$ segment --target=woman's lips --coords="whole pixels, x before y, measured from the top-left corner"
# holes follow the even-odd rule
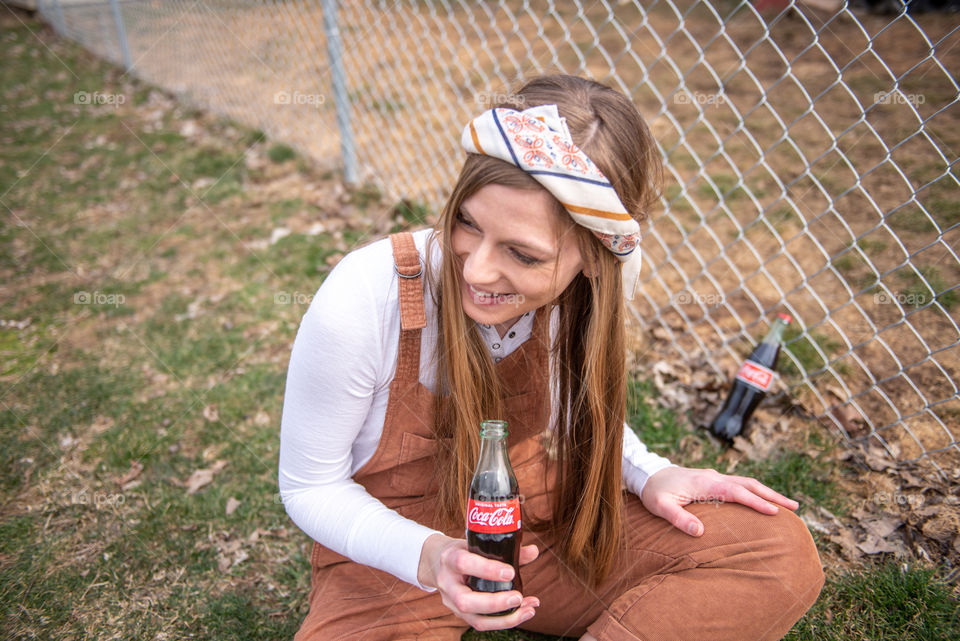
[[[489,292],[480,290],[469,284],[465,283],[468,290],[474,303],[480,305],[494,305],[506,302],[511,295],[498,292]]]

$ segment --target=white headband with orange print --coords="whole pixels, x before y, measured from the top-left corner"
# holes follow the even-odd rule
[[[465,151],[493,157],[509,162],[528,173],[555,197],[577,223],[591,230],[598,238],[622,263],[625,298],[632,300],[638,283],[641,268],[640,227],[627,211],[609,181],[582,150],[575,145],[570,135],[564,118],[560,117],[555,104],[534,107],[521,111],[504,108],[491,109],[482,113],[467,124],[460,140]]]

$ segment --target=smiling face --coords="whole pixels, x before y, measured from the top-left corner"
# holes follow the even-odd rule
[[[524,189],[489,183],[464,200],[454,222],[451,237],[451,243],[461,277],[461,298],[465,313],[476,322],[495,326],[502,336],[519,317],[554,300],[584,267],[571,220],[558,214],[554,198],[544,189]]]

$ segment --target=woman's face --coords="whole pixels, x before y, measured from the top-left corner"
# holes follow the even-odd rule
[[[522,189],[493,184],[483,187],[464,201],[454,223],[451,241],[458,267],[461,272],[461,299],[466,314],[478,323],[494,325],[502,335],[522,315],[554,300],[583,268],[583,263],[570,218],[558,217],[552,197],[545,189]]]

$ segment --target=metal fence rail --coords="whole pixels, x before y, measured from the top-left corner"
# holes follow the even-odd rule
[[[344,167],[347,179],[375,184],[388,196],[441,204],[462,160],[457,135],[466,119],[516,86],[516,78],[554,70],[588,76],[626,91],[649,119],[662,150],[669,176],[661,207],[645,236],[646,267],[637,316],[671,341],[684,358],[698,358],[725,376],[778,309],[790,312],[801,330],[790,335],[784,369],[793,392],[848,439],[876,438],[896,457],[955,467],[960,450],[960,329],[956,320],[960,302],[960,203],[956,167],[960,133],[956,72],[960,64],[960,32],[955,14],[872,14],[837,0],[695,1],[691,0],[536,2],[531,0],[386,2],[276,1],[43,0],[38,9],[55,30],[182,98],[250,124],[322,161]]]

